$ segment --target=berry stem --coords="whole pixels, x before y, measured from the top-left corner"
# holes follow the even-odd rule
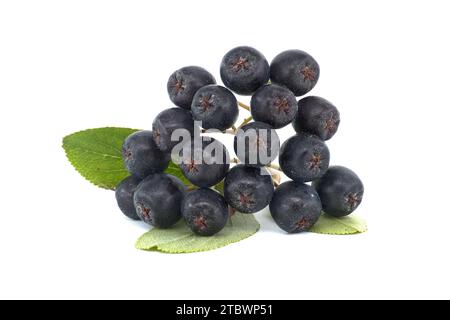
[[[271,176],[275,187],[278,187],[281,183],[281,169],[279,169],[279,166],[271,164],[267,166],[266,166]],[[238,164],[241,163],[239,159],[235,158],[230,159],[230,163]]]
[[[270,164],[266,166],[270,168],[278,171],[282,171],[279,165],[271,163],[272,164]]]
[[[232,219],[233,215],[234,216],[236,212],[236,210],[230,206],[228,208],[228,222],[231,227],[233,226]]]
[[[240,107],[248,111],[252,110],[249,108],[251,107],[241,102],[238,102],[239,107]]]
[[[281,181],[281,171],[268,167],[268,171],[269,171],[272,177],[273,182],[276,188],[277,187],[280,185]]]
[[[237,130],[238,130],[243,127],[243,126],[247,124],[253,120],[253,117],[251,116],[249,117],[244,119],[244,120],[239,126]]]

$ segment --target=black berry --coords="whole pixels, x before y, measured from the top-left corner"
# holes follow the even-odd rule
[[[234,138],[234,149],[237,156],[242,163],[246,165],[257,166],[264,166],[269,164],[278,156],[280,145],[280,141],[275,129],[266,123],[255,121],[257,122],[252,122],[245,125],[237,132]]]
[[[218,193],[210,189],[198,189],[187,194],[182,203],[182,212],[183,216],[191,230],[195,233],[202,236],[211,236],[217,233],[223,229],[227,223],[229,214],[228,211],[228,206],[224,198]]]
[[[364,187],[362,182],[358,176],[354,172],[347,168],[340,166],[334,166],[329,168],[325,175],[313,183],[322,201],[323,209],[325,213],[337,217],[342,217],[350,214],[357,209],[362,200],[364,192]]]
[[[204,86],[216,83],[215,78],[206,70],[200,67],[194,66],[187,66],[176,71],[170,76],[167,84],[167,88],[170,98],[174,104],[185,109],[191,109],[192,100],[197,90]]]
[[[313,89],[319,79],[320,71],[318,63],[306,52],[299,50],[289,50],[281,53],[274,58],[270,66],[270,78],[272,82],[285,86],[291,90],[296,96],[301,96]]]
[[[251,98],[251,113],[255,121],[260,121],[268,124],[277,129],[281,128],[292,122],[297,112],[297,100],[293,93],[289,90],[278,85],[270,84],[272,85],[266,85],[260,88]]]
[[[186,130],[186,132],[192,136],[194,133],[194,122],[192,115],[190,111],[178,108],[171,108],[163,111],[157,115],[153,122],[153,138],[156,144],[162,151],[170,153],[173,147],[178,144],[180,140],[173,139],[172,136],[175,130],[182,129]]]
[[[270,211],[273,218],[280,228],[289,233],[296,233],[308,230],[317,222],[321,214],[321,202],[317,193],[311,186],[302,183],[291,181],[282,184],[277,188],[270,203]]]
[[[282,170],[287,176],[293,180],[300,182],[306,182],[314,180],[321,177],[325,173],[328,168],[330,159],[330,153],[328,148],[324,142],[318,137],[314,135],[306,133],[301,133],[292,137],[285,141],[280,150],[279,163]]]
[[[146,223],[158,228],[169,228],[181,219],[181,203],[187,191],[182,181],[175,177],[165,174],[154,174],[149,176],[140,183],[134,195],[134,203],[138,216]]]
[[[293,127],[298,132],[308,132],[317,135],[323,140],[329,140],[337,132],[340,121],[340,114],[336,107],[328,101],[320,97],[314,96],[309,96],[302,99],[298,102],[298,112],[293,121]]]
[[[237,47],[229,51],[223,58],[221,63],[220,72],[222,80],[226,87],[241,95],[251,95],[260,87],[268,82],[269,78],[269,65],[265,57],[257,50],[250,47],[243,46],[241,47]]]
[[[180,158],[181,162],[179,166],[184,175],[190,182],[199,187],[211,187],[223,180],[228,171],[230,161],[229,154],[225,146],[216,139],[204,137],[198,146],[194,141],[184,145],[180,153]]]
[[[126,168],[131,174],[141,178],[144,178],[150,174],[162,172],[167,168],[170,160],[170,154],[164,152],[160,150],[153,139],[153,135],[152,131],[140,131],[130,135],[125,141],[122,147],[122,155]]]
[[[123,214],[129,218],[135,220],[140,220],[140,217],[137,215],[133,200],[135,191],[137,187],[141,181],[141,179],[134,176],[129,176],[120,183],[117,187],[115,193],[116,200],[119,207]]]
[[[224,186],[224,196],[229,205],[241,213],[254,213],[260,211],[268,205],[272,197],[274,190],[272,179],[268,171],[264,168],[253,167],[242,165],[235,165],[228,173],[225,179]]]
[[[233,126],[239,116],[238,104],[237,100],[231,91],[224,87],[217,85],[208,85],[198,90],[193,99],[192,106],[191,108],[194,119],[202,122],[202,127],[205,129],[215,129],[223,131]]]

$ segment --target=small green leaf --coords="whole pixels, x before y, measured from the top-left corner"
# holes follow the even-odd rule
[[[63,147],[70,162],[81,175],[93,184],[102,188],[113,190],[120,182],[129,175],[124,166],[121,153],[121,148],[126,137],[138,130],[125,128],[111,128],[103,128],[91,129],[75,133],[65,137],[63,140]]]
[[[107,127],[103,128],[90,129],[72,134],[63,138],[63,147],[70,162],[81,175],[96,186],[107,189],[114,190],[119,183],[129,175],[125,168],[121,154],[121,150],[124,140],[131,134],[139,130],[134,129]],[[181,179],[187,186],[192,186],[186,178],[185,178],[180,169],[176,164],[170,162],[168,167],[165,172]]]
[[[260,226],[252,214],[245,214],[237,213],[232,216],[231,220],[223,230],[211,237],[203,237],[195,235],[187,226],[184,221],[178,222],[173,228],[164,230],[154,228],[139,238],[136,244],[137,249],[153,251],[158,251],[166,253],[189,253],[205,251],[216,249],[245,239],[253,235],[259,230]]]
[[[354,234],[363,233],[367,231],[367,224],[362,218],[352,215],[340,218],[336,218],[325,214],[323,214],[318,221],[309,231],[310,232],[322,234],[343,235],[347,235]]]
[[[165,173],[169,174],[178,178],[183,182],[186,186],[191,187],[192,185],[186,178],[183,174],[181,170],[176,164],[171,161],[169,164],[168,168],[165,171]]]
[[[223,195],[224,193],[224,180],[222,180],[222,181],[218,183],[218,184],[213,187],[213,188],[221,194]]]

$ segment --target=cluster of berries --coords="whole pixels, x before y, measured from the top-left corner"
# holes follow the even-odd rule
[[[131,175],[118,185],[116,192],[117,203],[124,214],[133,219],[139,219],[155,227],[167,229],[183,218],[194,233],[204,236],[211,236],[223,229],[232,213],[236,211],[246,214],[258,212],[269,205],[271,214],[278,226],[289,233],[301,232],[309,229],[317,222],[322,212],[337,217],[349,215],[358,207],[362,199],[364,190],[362,182],[354,172],[342,166],[329,167],[330,153],[325,141],[331,138],[337,131],[340,121],[339,111],[331,102],[316,96],[309,96],[297,101],[297,97],[307,94],[317,83],[320,72],[318,63],[308,53],[298,50],[288,50],[275,57],[270,65],[260,52],[250,47],[237,47],[228,52],[223,58],[220,68],[220,73],[224,86],[217,85],[214,77],[203,68],[194,66],[184,67],[174,72],[168,80],[167,87],[171,101],[177,106],[163,111],[153,120],[152,131],[140,131],[129,136],[124,143],[122,150],[124,162]],[[232,160],[225,146],[215,139],[200,133],[218,132],[230,132],[234,134],[234,149],[237,159]],[[181,172],[195,188],[188,189],[179,178],[164,172],[172,159],[179,167]],[[297,133],[281,145],[276,130],[291,124]],[[271,162],[279,155],[279,168],[291,181],[280,184],[273,179],[275,166]],[[241,126],[235,128],[240,106],[251,112],[251,117],[247,118]],[[234,94],[251,95],[250,107],[238,102]],[[223,181],[223,195],[210,188]],[[230,169],[230,162],[237,163]]]

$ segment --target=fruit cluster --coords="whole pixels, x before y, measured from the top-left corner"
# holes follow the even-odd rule
[[[330,153],[325,141],[334,136],[340,123],[340,114],[336,107],[325,99],[315,96],[308,96],[297,101],[297,97],[305,95],[317,84],[320,72],[318,63],[308,53],[298,50],[287,50],[276,56],[270,64],[260,52],[250,47],[237,47],[228,52],[223,58],[220,68],[220,76],[225,86],[220,86],[209,72],[200,67],[188,66],[175,71],[168,80],[167,88],[171,101],[177,106],[163,111],[153,120],[152,131],[140,131],[129,136],[123,144],[122,152],[125,165],[131,176],[120,183],[116,190],[116,198],[121,211],[131,219],[139,219],[157,228],[169,228],[183,218],[194,233],[204,236],[212,236],[223,229],[234,210],[248,215],[257,212],[269,205],[271,215],[278,226],[289,233],[301,232],[309,229],[317,222],[322,212],[337,217],[343,217],[353,212],[361,202],[364,190],[362,182],[355,173],[345,167],[337,166],[329,167]],[[234,148],[237,158],[232,160],[225,146],[215,139],[199,133],[211,130],[234,133]],[[181,172],[195,188],[188,189],[178,177],[164,173],[171,160],[178,164]],[[276,166],[270,163],[279,155],[279,169],[292,180],[281,184],[274,182],[273,173]],[[296,133],[281,145],[276,130],[292,123]],[[251,115],[241,126],[235,127],[240,106],[250,111]],[[238,102],[234,94],[251,95],[250,107]],[[222,182],[224,186],[223,195],[210,188]],[[231,162],[237,163],[230,169]]]

